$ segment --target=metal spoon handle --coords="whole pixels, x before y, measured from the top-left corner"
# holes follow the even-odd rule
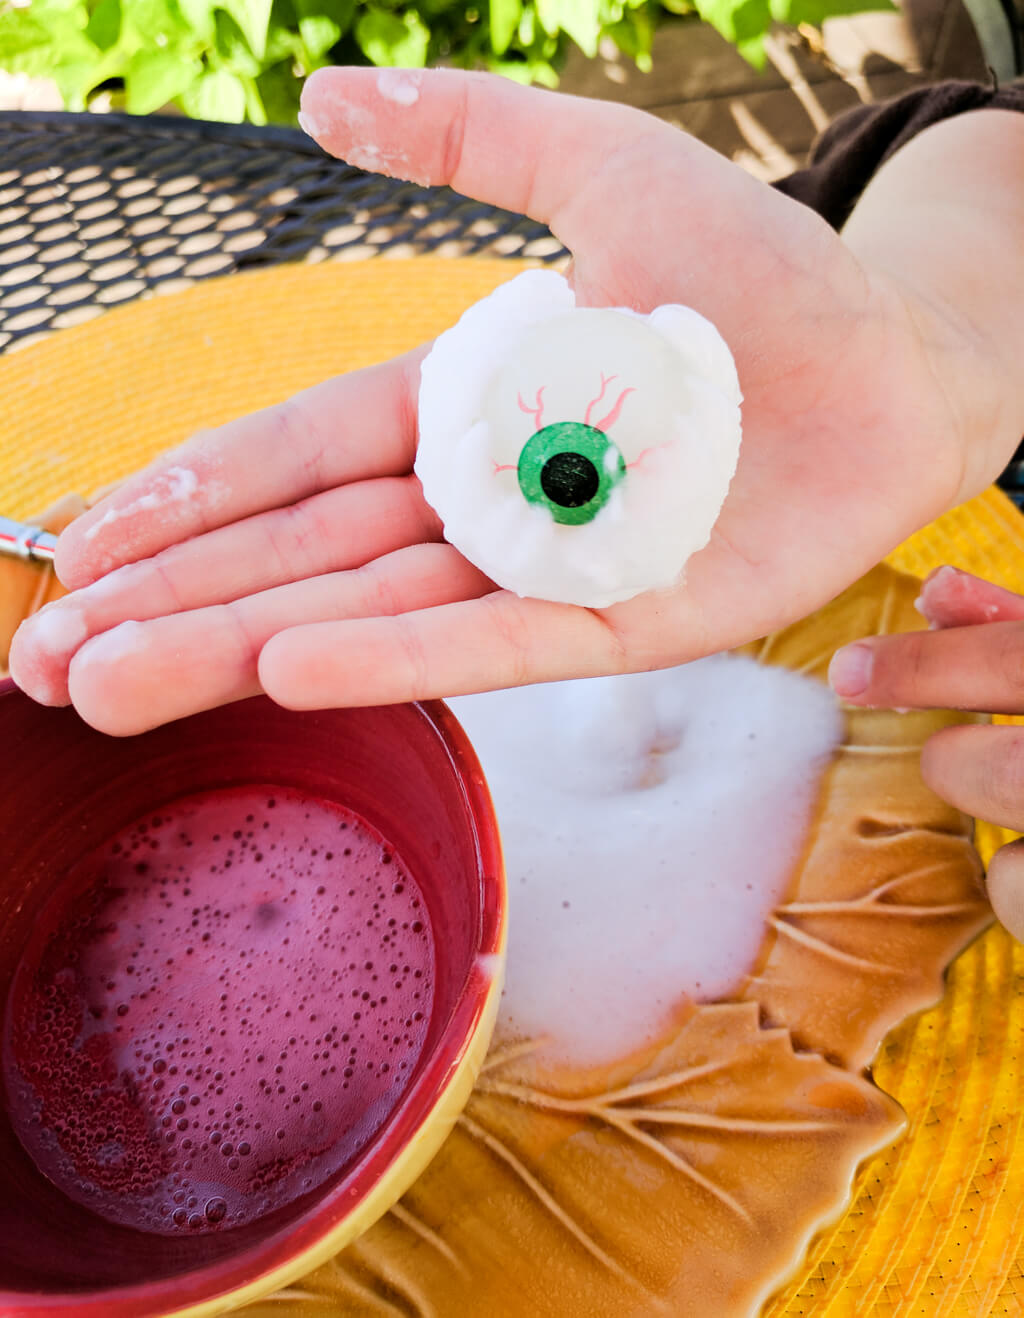
[[[0,556],[10,556],[21,560],[48,563],[53,561],[58,537],[37,526],[25,524],[0,516]]]

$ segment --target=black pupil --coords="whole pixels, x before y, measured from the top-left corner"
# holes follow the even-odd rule
[[[580,507],[591,501],[598,491],[600,483],[600,476],[594,463],[582,454],[572,451],[563,451],[552,456],[544,465],[540,474],[540,482],[543,492],[551,502],[561,507],[571,508]]]

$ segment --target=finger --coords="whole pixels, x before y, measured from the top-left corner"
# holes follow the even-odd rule
[[[301,125],[328,151],[359,167],[425,184],[448,185],[464,195],[546,222],[572,247],[572,233],[564,231],[560,218],[611,157],[646,137],[675,142],[682,135],[652,117],[629,107],[529,88],[497,76],[453,70],[382,70],[334,67],[318,70],[307,79],[302,92]]]
[[[264,513],[173,546],[150,559],[124,566],[35,614],[23,624],[12,643],[10,665],[17,684],[29,695],[45,704],[67,704],[67,672],[73,655],[85,641],[127,620],[143,621],[240,599],[286,583],[357,567],[407,545],[441,540],[440,522],[424,501],[418,481],[411,476],[360,482],[325,492],[291,506]]]
[[[577,676],[598,675],[625,667],[621,646],[613,630],[591,611],[498,591],[474,600],[393,616],[300,627],[274,635],[260,654],[259,673],[264,690],[278,703],[297,709],[374,704],[436,698]]]
[[[922,750],[921,769],[923,779],[935,793],[967,814],[994,824],[1020,831],[1024,830],[1024,728],[973,724],[948,727],[930,737]]]
[[[870,638],[845,647],[833,656],[828,679],[839,697],[858,705],[894,708],[954,708],[996,713],[1015,713],[1024,710],[1024,623],[1015,621]]]
[[[70,525],[59,540],[56,561],[59,578],[70,589],[82,588],[119,566],[155,555],[170,545],[268,509],[284,506],[336,485],[381,476],[406,474],[411,468],[415,447],[415,408],[423,348],[395,360],[323,382],[284,402],[200,434],[159,458]]]
[[[1024,597],[969,573],[950,566],[942,566],[934,571],[924,582],[916,604],[919,611],[933,629],[968,626],[997,621],[1024,620]]]
[[[992,857],[987,870],[986,881],[987,892],[997,918],[1015,939],[1024,942],[1024,842],[1018,841],[1004,846]]]
[[[236,602],[142,622],[126,621],[86,643],[71,661],[68,684],[76,709],[90,725],[110,735],[132,735],[185,715],[255,694],[260,690],[256,663],[262,647],[277,632],[303,622],[394,613],[476,596],[493,589],[493,584],[450,547],[441,544],[411,546],[354,571],[325,576],[278,588]]]

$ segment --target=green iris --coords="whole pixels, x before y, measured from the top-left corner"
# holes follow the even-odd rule
[[[580,525],[591,521],[606,503],[615,487],[626,475],[626,463],[616,445],[600,429],[581,422],[556,422],[537,431],[523,449],[517,467],[520,489],[528,502],[546,508],[556,522],[568,525]]]

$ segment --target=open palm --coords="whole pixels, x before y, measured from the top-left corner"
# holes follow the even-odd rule
[[[521,598],[495,587],[447,544],[413,474],[419,363],[424,351],[326,382],[284,404],[196,437],[133,478],[64,533],[57,557],[61,578],[75,593],[21,628],[11,654],[12,672],[26,691],[52,704],[72,700],[85,719],[106,732],[129,733],[263,689],[286,706],[315,707],[435,697],[529,682],[665,666],[752,639],[802,616],[841,590],[902,538],[962,495],[964,435],[935,374],[936,345],[945,360],[974,351],[953,323],[865,263],[821,220],[678,131],[638,111],[523,88],[489,75],[330,69],[306,83],[303,123],[332,154],[394,175],[439,184],[545,222],[572,252],[578,303],[651,309],[673,301],[694,307],[715,324],[734,352],[744,397],[744,440],[737,473],[710,545],[691,561],[683,585],[599,611]]]

